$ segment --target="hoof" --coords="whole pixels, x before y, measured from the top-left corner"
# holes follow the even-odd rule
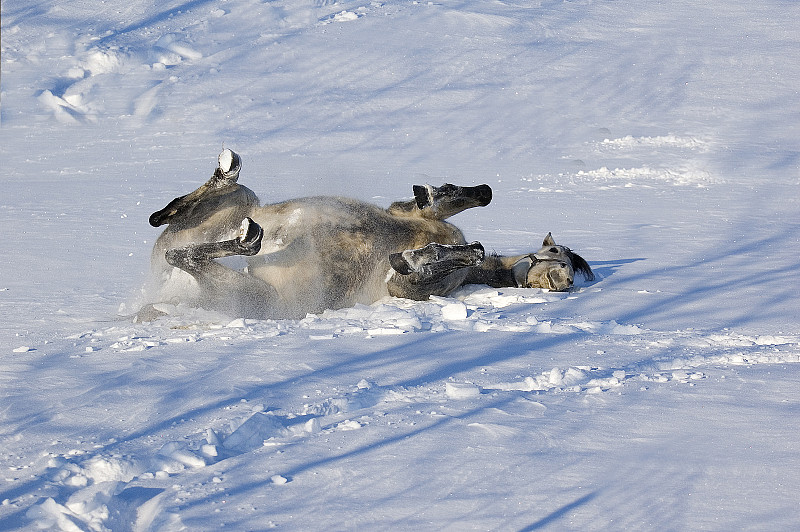
[[[260,225],[253,221],[251,218],[248,217],[243,220],[236,240],[241,250],[243,255],[255,255],[260,251],[261,243],[263,236],[263,230]]]
[[[218,157],[218,167],[215,173],[215,178],[219,179],[221,185],[229,185],[237,182],[241,168],[241,159],[238,154],[229,149],[224,149]]]
[[[439,187],[434,187],[430,185],[414,185],[413,190],[417,206],[420,210],[433,205],[438,201],[447,198],[451,201],[472,201],[479,206],[486,206],[492,201],[492,190],[490,186],[485,184],[475,186],[467,187],[458,186],[450,184],[445,184]]]
[[[482,244],[477,241],[475,241],[470,244],[466,246],[473,251],[476,255],[479,258],[477,259],[479,263],[483,261],[485,257],[485,250]]]
[[[433,205],[434,201],[434,195],[433,197],[434,190],[431,185],[413,185],[413,191],[418,209],[421,209]]]
[[[492,199],[492,190],[490,186],[485,184],[471,187],[471,197],[477,200],[480,206],[488,206]]]
[[[408,275],[414,271],[408,261],[404,258],[403,253],[394,253],[389,256],[389,261],[392,268],[397,272],[403,275]]]

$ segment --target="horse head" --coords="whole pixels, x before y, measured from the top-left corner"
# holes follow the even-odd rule
[[[529,255],[515,264],[512,270],[518,286],[546,288],[555,291],[566,291],[574,285],[574,276],[576,272],[582,274],[587,281],[593,281],[595,277],[588,263],[580,256],[565,246],[557,245],[549,232],[544,240],[541,248],[536,252]]]

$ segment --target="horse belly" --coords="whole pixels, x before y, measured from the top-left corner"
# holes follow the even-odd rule
[[[370,271],[351,269],[334,271],[330,268],[326,268],[318,261],[306,261],[292,264],[264,264],[249,268],[248,272],[274,287],[281,302],[281,307],[285,308],[292,317],[302,317],[309,313],[319,313],[327,309],[338,309],[360,304],[370,304],[389,294],[386,282],[386,271],[380,276],[374,268]],[[388,262],[386,266],[388,272]]]
[[[272,285],[276,290],[282,302],[298,316],[351,306],[358,303],[369,304],[389,295],[387,280],[390,269],[388,255],[435,241],[446,244],[464,243],[460,231],[450,224],[425,220],[400,219],[371,204],[339,198],[309,198],[262,207],[254,212],[254,219],[265,229],[261,253],[249,260],[249,273]]]

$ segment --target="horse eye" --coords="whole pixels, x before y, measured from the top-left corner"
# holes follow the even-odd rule
[[[554,253],[558,253],[558,249],[555,247],[551,247],[549,250],[549,252]]]

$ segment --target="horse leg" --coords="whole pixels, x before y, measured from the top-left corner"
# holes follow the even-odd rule
[[[465,187],[449,184],[445,184],[440,187],[436,187],[429,185],[413,185],[415,200],[396,202],[391,205],[388,210],[392,214],[403,216],[416,216],[436,220],[444,220],[469,208],[488,205],[492,198],[492,190],[487,184],[470,187]]]
[[[191,244],[181,248],[171,249],[166,252],[166,258],[169,263],[193,275],[202,274],[207,270],[207,263],[215,259],[236,255],[249,256],[257,254],[260,250],[263,231],[259,225],[249,218],[245,218],[242,222],[238,235],[234,239],[218,242]]]
[[[235,224],[240,221],[244,215],[234,218],[238,212],[247,212],[252,206],[258,206],[258,200],[254,193],[247,188],[237,183],[241,167],[241,157],[229,149],[225,149],[218,157],[218,166],[209,180],[193,192],[174,199],[164,208],[153,213],[149,218],[149,222],[154,228],[166,224],[173,224],[179,229],[195,227],[212,216],[216,212],[227,209],[230,213],[225,217]]]
[[[479,242],[463,245],[447,245],[432,243],[422,248],[391,254],[389,260],[394,271],[387,281],[390,295],[417,300],[426,300],[432,295],[445,296],[463,284],[469,269],[479,264],[484,258],[484,247]]]
[[[263,235],[263,229],[251,219],[245,218],[242,222],[238,236],[234,239],[217,242],[191,244],[182,248],[171,249],[166,252],[166,260],[171,265],[185,271],[194,277],[201,290],[200,305],[208,305],[216,309],[236,316],[262,318],[280,315],[277,292],[272,286],[253,276],[227,267],[214,260],[235,255],[252,256],[259,252]]]

